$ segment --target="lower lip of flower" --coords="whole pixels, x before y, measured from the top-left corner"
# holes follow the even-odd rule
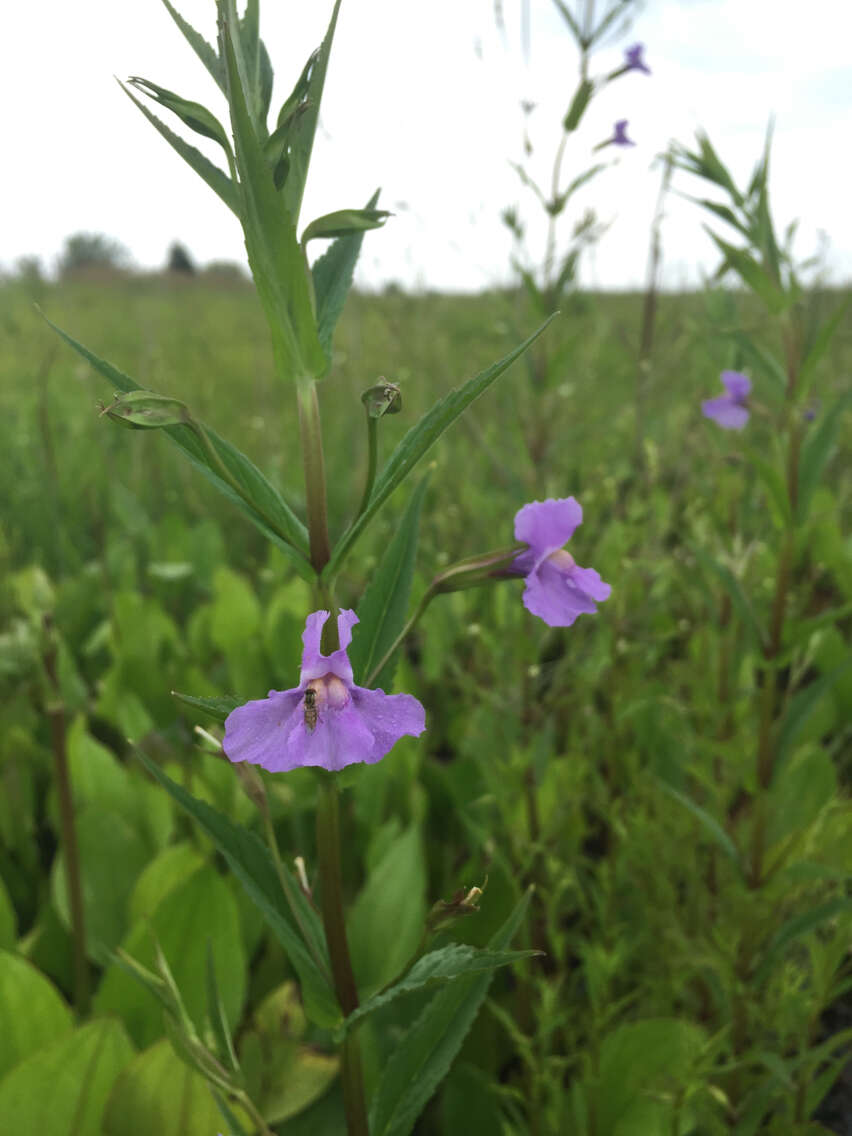
[[[575,567],[575,560],[565,549],[559,549],[549,555],[547,559],[561,572],[566,573]]]
[[[345,684],[340,678],[332,674],[327,674],[322,677],[309,682],[307,688],[315,692],[317,709],[320,710],[328,708],[336,710],[342,709],[349,700],[349,693]]]

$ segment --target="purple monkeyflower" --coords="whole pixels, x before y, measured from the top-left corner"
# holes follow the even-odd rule
[[[749,378],[741,373],[733,371],[722,371],[721,380],[728,394],[714,399],[704,400],[702,404],[702,413],[713,420],[723,429],[741,430],[745,427],[750,413],[747,399],[751,386]]]
[[[356,762],[377,763],[403,735],[419,736],[425,728],[425,710],[418,700],[407,694],[386,695],[381,689],[368,689],[355,685],[347,651],[358,616],[351,610],[341,610],[338,616],[339,649],[325,657],[320,650],[322,628],[329,616],[329,611],[318,611],[308,615],[302,639],[304,644],[299,687],[281,692],[272,690],[266,699],[251,701],[231,712],[225,723],[224,752],[232,762],[248,761],[274,773],[306,766],[319,766],[334,772]]]
[[[609,144],[621,146],[633,146],[636,144],[627,137],[627,132],[628,120],[618,120],[614,126],[614,134],[609,140]]]
[[[549,499],[542,502],[532,502],[522,507],[515,516],[515,538],[530,546],[513,561],[511,572],[527,577],[523,600],[526,608],[551,627],[570,627],[580,614],[597,612],[596,602],[608,600],[612,587],[603,581],[595,569],[580,567],[563,547],[582,522],[582,508],[573,496],[565,499]]]
[[[625,50],[625,66],[626,70],[637,70],[650,75],[651,73],[650,69],[645,63],[642,57],[644,50],[644,44],[638,43],[626,49]]]

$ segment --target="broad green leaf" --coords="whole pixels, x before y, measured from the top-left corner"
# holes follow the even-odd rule
[[[222,1119],[206,1080],[177,1057],[169,1041],[163,1039],[135,1057],[116,1081],[105,1111],[102,1136],[214,1136],[223,1131]],[[241,1109],[231,1106],[248,1132],[254,1129]]]
[[[662,780],[657,779],[657,783],[663,791],[686,808],[702,825],[713,840],[729,858],[739,871],[742,867],[739,853],[734,843],[716,819],[702,807],[690,798]]]
[[[326,575],[334,575],[354,542],[391,494],[412,470],[449,426],[513,364],[542,333],[555,316],[548,318],[530,337],[499,361],[438,401],[406,434],[397,446],[378,477],[368,506],[336,546],[326,571]]]
[[[230,713],[238,706],[242,704],[241,700],[232,696],[199,697],[186,694],[176,691],[171,691],[172,695],[180,702],[200,710],[218,721],[223,723]]]
[[[2,877],[0,877],[0,950],[13,950],[17,941],[17,917],[7,889]]]
[[[312,579],[313,572],[303,554],[308,546],[306,529],[280,495],[257,468],[238,450],[209,428],[203,427],[214,451],[215,458],[208,454],[198,437],[186,426],[164,427],[164,432],[215,487],[245,514],[265,536],[284,552],[305,578]],[[142,389],[137,383],[107,361],[100,358],[44,316],[46,321],[73,349],[90,363],[113,387],[125,392]],[[246,493],[247,501],[228,484],[218,466],[219,461]]]
[[[837,433],[852,400],[852,395],[848,394],[842,397],[831,407],[826,409],[820,416],[818,424],[808,432],[801,450],[799,465],[797,510],[799,524],[803,523],[807,520],[813,496],[825,468],[832,456]]]
[[[0,1111],[5,1131],[16,1136],[102,1136],[102,1121],[108,1097],[119,1074],[132,1058],[134,1051],[121,1022],[104,1019],[91,1021],[71,1034],[33,1053],[0,1081]]]
[[[358,606],[359,623],[355,629],[349,655],[356,682],[362,684],[392,645],[406,622],[416,554],[421,507],[427,481],[425,477],[416,488],[393,538],[373,573]],[[396,657],[392,657],[370,683],[371,687],[391,689]]]
[[[347,934],[353,967],[360,994],[368,996],[394,978],[410,960],[421,939],[426,911],[425,895],[426,873],[422,837],[419,826],[413,825],[393,842],[369,876],[365,885],[354,901],[347,920]],[[393,935],[388,934],[388,927],[393,927]]]
[[[205,960],[208,940],[212,942],[216,958],[217,973],[222,976],[221,993],[228,1019],[233,1027],[238,1022],[246,991],[246,967],[236,903],[225,879],[207,865],[166,895],[151,915],[144,918],[132,928],[122,945],[124,951],[143,966],[154,970],[158,942],[172,973],[189,1016],[198,1025],[204,1021],[206,1005]],[[107,970],[94,1000],[98,1013],[117,1013],[138,1045],[149,1045],[162,1034],[162,1010],[149,992],[122,967],[113,963]]]
[[[0,1031],[0,1076],[35,1051],[70,1032],[72,1027],[71,1012],[51,982],[26,960],[11,952],[0,951],[0,1006],[3,1012],[3,1027]]]
[[[222,125],[208,109],[201,104],[188,100],[169,90],[141,77],[132,77],[128,82],[142,93],[153,99],[180,118],[183,123],[195,132],[219,143],[227,154],[231,154],[230,143]]]
[[[240,210],[238,189],[234,185],[230,177],[203,154],[173,131],[163,122],[123,84],[119,83],[122,90],[173,148],[223,201],[233,213],[239,216]]]
[[[284,948],[300,980],[307,1013],[318,1025],[331,1026],[340,1020],[339,1008],[330,983],[330,973],[322,923],[316,910],[307,899],[290,873],[284,870],[289,889],[288,901],[296,908],[298,924],[292,908],[286,904],[271,856],[257,836],[247,829],[236,825],[205,803],[196,799],[173,781],[143,753],[137,750],[137,755],[152,775],[201,826],[225,858],[249,896],[259,908]]]
[[[205,864],[205,858],[198,849],[186,840],[163,849],[155,859],[151,861],[139,875],[128,902],[128,915],[132,925],[152,915],[165,896],[183,884]]]
[[[150,850],[143,838],[120,813],[108,811],[94,804],[79,812],[76,818],[86,937],[86,950],[89,958],[104,963],[109,952],[119,944],[127,928],[126,901],[137,879],[150,857]],[[64,852],[60,851],[54,860],[51,875],[51,889],[54,905],[67,930],[72,928]]]
[[[163,0],[164,5],[190,45],[224,94],[227,94],[224,67],[215,50],[180,14],[168,0]]]
[[[322,256],[317,259],[312,267],[312,272],[316,303],[318,331],[320,342],[326,355],[331,358],[333,334],[352,282],[354,270],[361,249],[364,231],[356,231],[334,241]],[[365,207],[369,210],[375,207],[380,193],[377,189]]]
[[[378,993],[365,1001],[345,1019],[342,1029],[347,1030],[363,1018],[402,995],[434,983],[445,983],[467,975],[496,969],[542,953],[537,951],[492,951],[463,944],[452,944],[422,956],[401,979],[391,987]]]
[[[385,1066],[371,1105],[370,1116],[370,1136],[408,1136],[421,1112],[450,1068],[487,994],[494,972],[462,978],[437,993],[399,1042]],[[488,950],[505,951],[520,926],[532,893],[528,890],[506,921],[489,942]]]
[[[275,187],[272,174],[246,103],[237,57],[238,41],[233,0],[219,0],[221,53],[225,58],[230,110],[240,181],[241,213],[248,256],[258,291],[269,321],[278,372],[300,383],[321,375],[325,369],[325,357],[319,342],[309,289],[309,271],[295,232],[296,214]],[[291,184],[292,171],[285,184]]]
[[[829,755],[823,751],[805,747],[794,759],[787,763],[777,776],[773,778],[769,796],[767,844],[771,845],[783,839],[790,834],[808,826],[818,817],[824,807],[833,800],[837,791],[837,777],[834,763]]]
[[[328,239],[344,237],[356,232],[362,232],[381,227],[391,214],[387,211],[368,208],[366,209],[349,209],[336,211],[317,218],[306,227],[301,238],[303,246],[313,239]]]

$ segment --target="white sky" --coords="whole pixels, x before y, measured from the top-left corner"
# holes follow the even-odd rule
[[[508,280],[511,241],[498,216],[505,205],[516,204],[529,221],[537,216],[533,201],[508,164],[521,157],[522,98],[538,103],[531,120],[535,166],[545,177],[558,139],[558,126],[576,82],[576,50],[551,0],[531,0],[531,52],[526,60],[520,44],[521,0],[503,0],[505,33],[496,26],[494,0],[343,0],[302,222],[337,208],[360,206],[381,185],[383,205],[396,213],[383,230],[366,235],[358,282],[372,287],[394,280],[408,287],[475,290]],[[631,32],[595,57],[593,74],[618,66],[625,45],[641,39],[654,75],[631,74],[611,85],[593,104],[565,157],[564,171],[570,178],[591,163],[590,147],[609,136],[615,118],[627,117],[635,149],[603,152],[618,160],[576,202],[592,206],[612,225],[583,271],[583,283],[596,287],[638,286],[644,278],[649,226],[660,178],[653,161],[671,137],[689,143],[702,126],[739,179],[745,179],[760,151],[769,115],[776,115],[772,192],[778,227],[800,218],[800,256],[816,251],[819,230],[829,235],[828,270],[835,283],[852,279],[849,139],[852,134],[852,4],[834,0],[649,0],[637,11]],[[0,265],[33,253],[51,267],[67,235],[78,230],[99,231],[122,240],[139,266],[161,266],[170,241],[180,238],[198,261],[244,258],[239,224],[122,94],[112,76],[140,75],[206,105],[225,122],[227,113],[218,91],[158,0],[28,0],[8,8],[0,50],[0,93],[5,157],[0,215]],[[274,114],[323,32],[332,0],[262,0],[260,25],[276,71]],[[664,238],[667,285],[696,283],[716,262],[697,208],[671,198]],[[214,0],[176,0],[178,9],[212,42],[215,38]],[[192,141],[218,162],[217,146],[191,135]],[[171,126],[178,120],[151,104]],[[681,177],[680,188],[700,192]]]

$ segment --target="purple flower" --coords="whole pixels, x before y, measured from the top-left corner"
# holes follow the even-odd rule
[[[751,386],[749,377],[734,371],[722,371],[721,380],[727,391],[726,395],[714,399],[704,400],[701,405],[704,416],[712,419],[723,429],[742,430],[748,421],[749,413],[747,399]]]
[[[341,610],[338,617],[340,648],[326,657],[320,651],[322,629],[330,612],[318,611],[308,615],[302,639],[304,644],[299,687],[284,691],[270,691],[266,699],[251,701],[231,712],[225,723],[224,752],[232,762],[248,761],[274,773],[306,766],[320,766],[333,772],[353,763],[379,761],[404,734],[419,736],[425,728],[425,708],[409,694],[386,695],[382,690],[361,688],[353,683],[353,673],[346,651],[352,639],[351,629],[359,620],[353,610]]]
[[[638,43],[626,49],[625,50],[625,67],[627,71],[634,70],[642,71],[647,74],[651,74],[650,68],[645,63],[642,57],[644,50],[644,44]]]
[[[614,129],[614,133],[611,139],[609,139],[609,144],[624,146],[632,146],[636,144],[628,138],[626,132],[628,124],[628,120],[618,120],[615,124]]]
[[[523,600],[527,609],[553,627],[571,626],[580,614],[597,612],[596,603],[607,600],[611,593],[610,585],[602,581],[596,570],[579,567],[563,546],[582,522],[582,508],[573,496],[566,499],[550,499],[524,505],[515,516],[515,537],[530,547],[513,561],[512,571],[527,577]]]

